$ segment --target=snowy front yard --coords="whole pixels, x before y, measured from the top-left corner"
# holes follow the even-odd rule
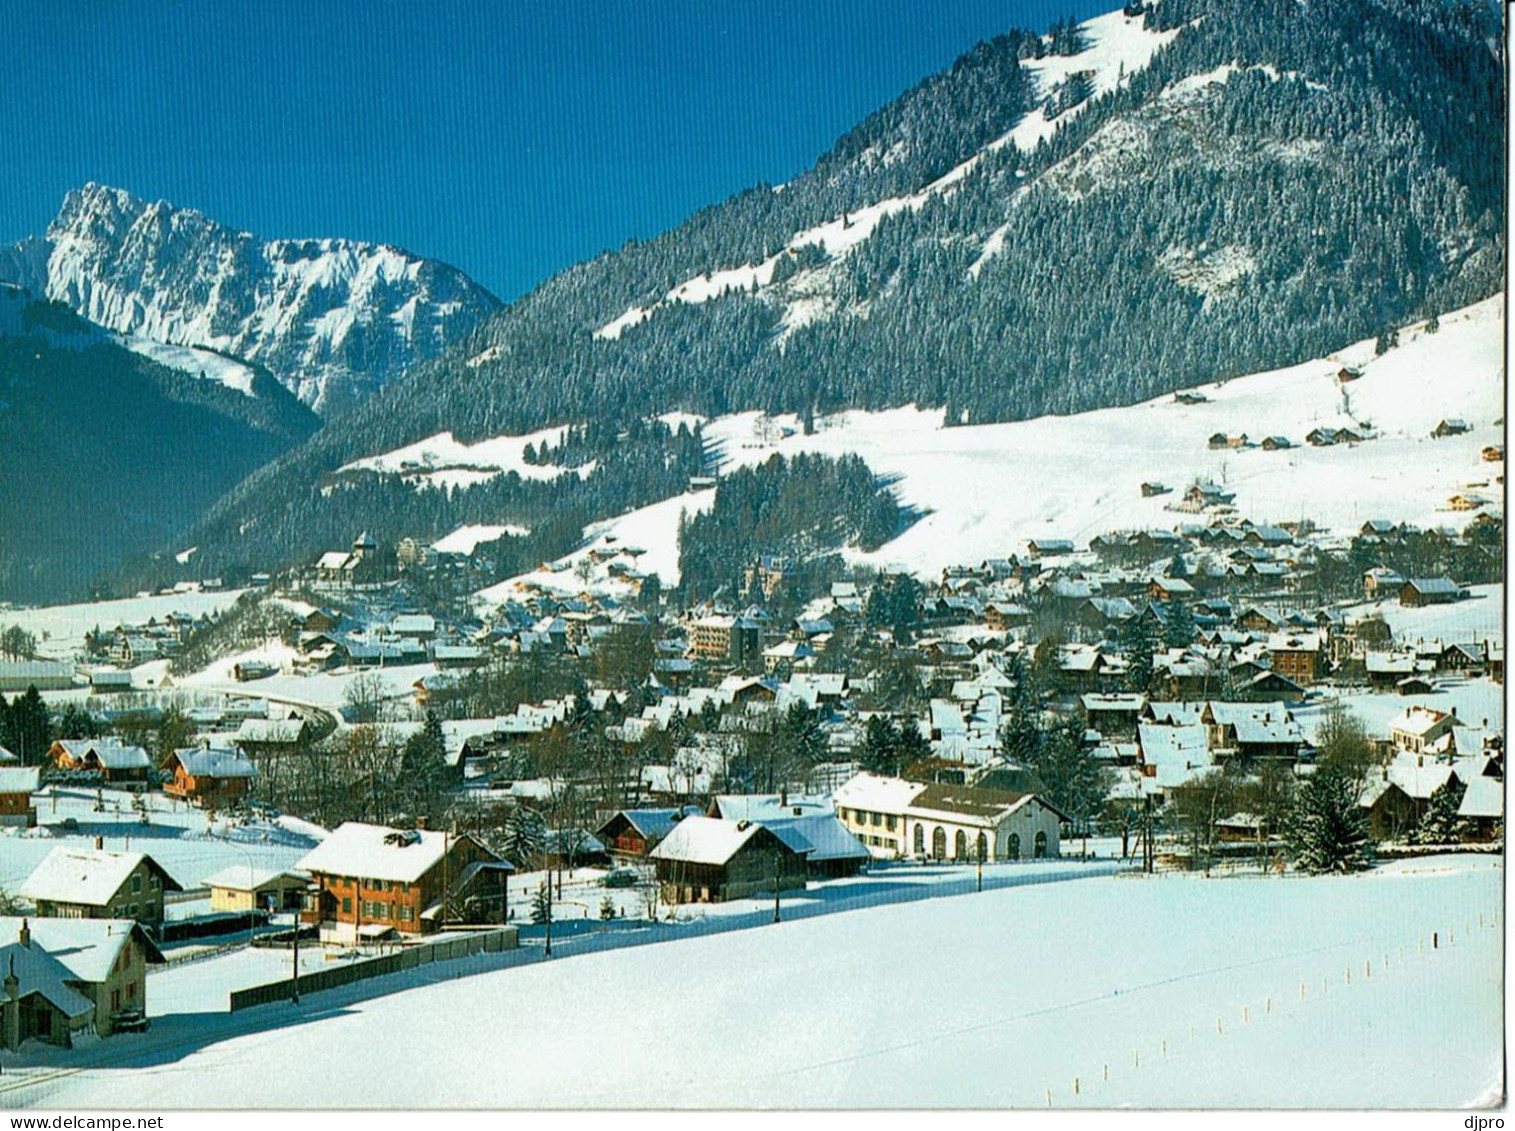
[[[209,1107],[258,1103],[247,1075],[280,1080],[279,1105],[500,1107],[585,1106],[1048,1106],[1450,1106],[1490,1102],[1501,1084],[1501,867],[1488,857],[1429,859],[1348,878],[1125,876],[1029,886],[941,900],[924,900],[651,946],[541,962],[331,1007],[267,1007],[266,1029],[179,1053],[118,1060],[6,1098],[50,1105],[162,1106],[161,1071],[174,1072],[176,1104]],[[455,1053],[459,1047],[490,1050],[490,1071]],[[330,1063],[360,1057],[364,1072],[333,1077]]]

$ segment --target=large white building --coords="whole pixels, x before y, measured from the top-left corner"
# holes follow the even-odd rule
[[[867,846],[874,857],[884,859],[921,858],[956,861],[1037,859],[1059,856],[1059,823],[1068,818],[1037,795],[959,785],[929,784],[861,772],[836,790],[832,799],[843,825]]]

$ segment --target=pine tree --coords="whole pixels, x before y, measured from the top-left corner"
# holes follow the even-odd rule
[[[616,916],[616,906],[610,894],[603,895],[599,910],[599,916],[601,920],[613,920]]]
[[[506,859],[522,869],[541,849],[546,837],[545,823],[538,811],[521,805],[514,810],[506,820],[502,831],[501,850]]]
[[[867,772],[887,776],[896,776],[900,769],[899,752],[902,734],[891,718],[885,715],[877,715],[869,719],[860,759],[862,767]]]
[[[1298,789],[1289,822],[1288,841],[1296,866],[1308,874],[1356,872],[1367,869],[1373,863],[1373,849],[1366,814],[1358,803],[1356,789],[1350,777],[1338,767],[1324,763]]]
[[[1122,629],[1121,635],[1127,661],[1126,681],[1128,689],[1134,692],[1145,693],[1149,690],[1153,677],[1153,663],[1159,639],[1152,618],[1144,612],[1128,619]]]
[[[531,898],[530,918],[533,923],[539,925],[548,922],[551,915],[551,890],[550,883],[544,879]]]
[[[1187,648],[1195,640],[1196,628],[1193,617],[1185,602],[1176,598],[1169,603],[1167,620],[1164,629],[1164,643],[1171,648]]]
[[[1467,787],[1454,776],[1449,776],[1448,780],[1432,792],[1425,812],[1409,837],[1411,843],[1425,845],[1444,845],[1460,840],[1461,824],[1458,811]]]

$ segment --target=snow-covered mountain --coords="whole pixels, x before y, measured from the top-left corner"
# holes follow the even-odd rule
[[[455,268],[385,245],[335,239],[266,241],[221,224],[192,209],[144,201],[123,190],[92,183],[69,193],[43,240],[34,238],[0,251],[0,277],[65,304],[84,317],[111,330],[170,345],[205,347],[266,366],[288,389],[322,413],[340,412],[420,360],[432,357],[460,339],[501,305],[495,297]]]

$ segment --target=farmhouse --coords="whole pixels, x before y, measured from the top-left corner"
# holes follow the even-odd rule
[[[296,864],[297,870],[311,874],[313,891],[302,915],[303,922],[318,924],[323,940],[348,943],[394,934],[417,934],[438,930],[447,919],[469,922],[505,921],[507,915],[505,882],[515,868],[468,835],[454,836],[439,831],[405,830],[347,821]]]
[[[19,894],[35,904],[39,916],[46,918],[83,919],[131,919],[141,924],[155,935],[163,922],[164,892],[183,890],[180,884],[148,854],[106,851],[98,846],[93,849],[60,846],[53,848],[19,888]]]
[[[1461,591],[1456,582],[1447,577],[1424,579],[1407,579],[1399,589],[1400,605],[1407,607],[1418,607],[1455,602],[1461,597]]]
[[[138,924],[122,919],[79,920],[0,917],[0,966],[8,967],[10,958],[16,956],[20,995],[17,1042],[33,1037],[52,1043],[68,1045],[73,1032],[91,1030],[100,1036],[110,1036],[123,1021],[146,1015],[147,966],[164,963],[164,958],[150,937]],[[54,1009],[34,1010],[27,1019],[25,967],[29,959],[34,961],[31,984]],[[87,1009],[57,993],[57,981],[86,1003]],[[6,1037],[12,1032],[8,1023],[0,1028],[0,1047],[15,1048]],[[55,1026],[60,1014],[68,1023],[60,1033]]]
[[[756,893],[804,889],[807,875],[805,856],[813,847],[802,837],[749,820],[734,821],[700,816],[685,817],[650,854],[665,897],[671,902],[719,902],[747,897]]]

